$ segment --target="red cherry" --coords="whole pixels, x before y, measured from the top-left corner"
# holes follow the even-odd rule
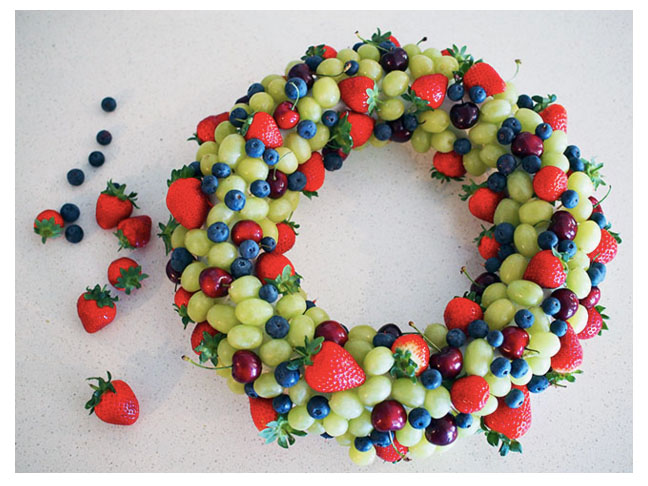
[[[229,287],[233,280],[232,276],[226,271],[216,267],[209,267],[202,271],[199,276],[199,285],[204,294],[211,298],[223,297],[223,296],[227,295]]]
[[[445,347],[441,351],[430,356],[429,367],[433,369],[437,369],[441,374],[444,379],[453,379],[461,372],[463,365],[463,356],[461,352],[458,348]]]
[[[259,243],[263,236],[263,231],[260,225],[254,221],[249,220],[238,221],[232,228],[231,233],[231,238],[233,243],[238,247],[244,240],[252,240]]]
[[[542,140],[534,134],[527,132],[521,132],[516,136],[511,145],[511,152],[516,156],[522,158],[529,155],[535,155],[539,157],[543,154],[544,149]]]
[[[271,191],[269,197],[273,199],[277,199],[281,197],[287,191],[288,187],[287,175],[280,171],[271,168],[270,172],[265,181],[269,183]]]
[[[527,331],[515,326],[505,328],[501,331],[504,337],[503,344],[498,348],[502,355],[510,359],[514,359],[521,358],[529,341],[529,336]]]
[[[348,333],[338,321],[328,320],[322,322],[316,327],[314,337],[323,337],[325,341],[331,341],[341,346],[344,346],[348,339]]]
[[[587,199],[589,199],[593,206],[593,213],[603,213],[603,210],[598,200],[598,199],[593,196],[591,196]]]
[[[579,301],[581,305],[588,309],[593,308],[599,302],[601,295],[600,289],[594,285],[591,289],[588,295],[584,298]]]
[[[386,400],[375,405],[372,411],[371,416],[372,423],[375,429],[382,432],[394,431],[402,429],[404,427],[407,420],[407,414],[402,404],[395,400]]]
[[[237,350],[232,357],[232,378],[239,383],[250,383],[260,376],[262,368],[262,361],[254,352],[247,350]]]
[[[279,104],[275,110],[273,116],[279,128],[287,130],[295,127],[298,123],[300,119],[300,116],[298,112],[292,109],[293,104],[287,101],[286,101]]]

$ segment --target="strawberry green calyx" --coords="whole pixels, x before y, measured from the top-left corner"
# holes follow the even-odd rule
[[[98,284],[93,288],[87,287],[84,296],[84,300],[94,300],[99,308],[107,306],[113,308],[115,302],[120,299],[116,296],[112,297],[110,290],[106,289],[106,285],[102,288]]]
[[[198,137],[197,133],[194,133],[191,137],[187,138],[187,141],[195,141],[200,145],[203,143]]]
[[[475,61],[472,55],[466,53],[467,46],[462,46],[460,49],[457,45],[453,44],[451,48],[447,48],[448,53],[458,61],[459,67],[457,71],[453,71],[455,81],[461,81],[466,73],[473,65],[484,61],[480,59]]]
[[[310,57],[315,56],[323,57],[325,53],[325,44],[320,44],[316,46],[309,46],[306,51],[305,53],[306,54],[301,57],[301,60],[305,60],[304,61]]]
[[[170,187],[173,182],[179,179],[183,179],[195,177],[194,169],[184,164],[183,167],[179,169],[173,169],[169,179],[167,179],[167,186]]]
[[[539,112],[547,108],[552,103],[556,102],[557,98],[555,94],[548,94],[546,98],[538,95],[532,96],[532,100],[536,102],[533,108],[534,112]]]
[[[139,265],[135,267],[123,268],[120,269],[120,278],[118,276],[116,288],[123,289],[128,296],[132,290],[141,288],[141,281],[144,279],[150,277],[146,274],[142,273],[142,269]]]
[[[246,135],[250,127],[253,122],[254,117],[254,113],[250,113],[243,123],[239,129],[240,134],[244,136]],[[297,101],[296,99],[295,103],[295,105]]]
[[[86,380],[97,380],[97,385],[90,384],[89,386],[94,390],[91,398],[85,405],[85,410],[90,410],[89,414],[91,415],[94,411],[94,408],[100,403],[102,395],[107,391],[112,391],[110,392],[117,393],[111,381],[111,373],[107,370],[107,381],[100,377],[91,377]]]
[[[394,364],[389,373],[396,378],[410,378],[415,383],[417,382],[416,373],[418,365],[415,361],[411,359],[412,353],[408,350],[397,349],[393,354],[394,360]]]
[[[119,245],[118,252],[122,249],[135,249],[135,246],[132,245],[121,229],[116,232],[113,234],[117,237],[119,241],[120,247]]]
[[[302,437],[307,435],[306,432],[293,429],[289,424],[287,419],[284,415],[280,415],[277,420],[269,422],[266,428],[259,433],[260,436],[265,439],[266,444],[274,442],[276,440],[279,446],[286,449],[295,443],[295,439],[294,436],[298,436]]]
[[[171,252],[173,248],[171,244],[171,237],[174,231],[179,225],[179,224],[171,215],[166,225],[162,223],[158,223],[158,227],[160,228],[161,232],[156,235],[163,240],[165,247],[165,251],[167,255]]]
[[[56,223],[55,218],[54,217],[47,219],[35,220],[34,225],[34,232],[40,236],[44,245],[48,238],[54,238],[60,236],[62,233],[62,226]]]
[[[367,101],[368,109],[368,113],[371,114],[375,111],[377,111],[379,107],[383,102],[379,98],[379,92],[378,88],[375,83],[373,88],[369,88],[365,91],[368,97]]]
[[[289,219],[285,219],[287,220],[281,221],[285,224],[286,224],[291,227],[296,236],[300,234],[295,231],[300,228],[300,224],[296,223],[296,222]],[[292,217],[292,213],[291,216],[289,217]]]
[[[478,246],[481,241],[483,237],[492,237],[494,233],[495,227],[494,225],[489,228],[485,228],[482,224],[480,226],[482,230],[480,234],[473,240]]]
[[[265,278],[266,282],[274,285],[281,294],[290,294],[299,292],[300,286],[300,281],[303,277],[296,273],[292,275],[292,270],[290,266],[286,265],[279,276],[273,280]]]
[[[495,431],[487,427],[483,416],[480,421],[481,425],[481,430],[486,436],[487,443],[496,448],[499,444],[499,452],[501,456],[506,456],[510,452],[522,453],[522,446],[519,441],[510,439],[505,435]]]
[[[349,154],[353,146],[353,140],[351,136],[351,124],[348,120],[348,114],[345,114],[334,128],[331,138],[329,140],[330,145],[335,148],[341,148],[345,154]]]
[[[199,358],[200,363],[204,363],[210,360],[216,367],[218,364],[218,346],[222,340],[228,336],[223,333],[219,333],[213,336],[206,332],[203,332],[203,338],[200,344],[194,350],[200,353]]]
[[[186,329],[188,324],[196,322],[192,320],[188,315],[187,309],[186,305],[177,306],[176,304],[173,304],[173,308],[178,314],[181,317],[183,325],[184,325],[184,329]]]
[[[358,31],[355,32],[355,35],[362,41],[367,44],[372,45],[383,51],[387,51],[385,48],[380,46],[381,42],[389,41],[392,34],[391,31],[389,31],[382,33],[380,28],[377,28],[375,34],[374,32],[369,40],[365,39],[360,36]]]
[[[460,182],[464,180],[465,179],[461,176],[457,177],[452,177],[447,175],[440,172],[435,168],[434,167],[430,169],[430,174],[432,179],[436,179],[443,183],[452,181],[456,181]]]
[[[585,169],[584,172],[591,180],[595,190],[599,188],[601,185],[606,186],[607,184],[604,180],[604,176],[600,172],[604,165],[604,163],[596,163],[593,157],[591,161],[581,158],[581,160],[584,164]]]
[[[289,363],[288,368],[294,370],[298,369],[302,366],[311,365],[313,364],[311,357],[316,354],[321,350],[324,339],[322,336],[309,341],[308,337],[304,337],[304,346],[295,347],[295,352],[301,357],[293,359]]]
[[[545,376],[548,380],[551,385],[558,387],[566,387],[566,385],[560,383],[565,382],[572,383],[576,381],[576,377],[573,375],[581,374],[584,372],[581,370],[576,370],[568,373],[560,373],[553,371],[548,372]]]
[[[570,259],[566,251],[562,253],[557,251],[556,247],[552,247],[551,251],[553,255],[554,256],[559,259],[562,265],[563,270],[566,275],[569,273],[568,259]]]
[[[464,192],[459,195],[460,199],[463,201],[465,201],[477,191],[478,189],[487,187],[486,182],[479,184],[475,183],[471,178],[469,186],[466,184],[462,185],[462,189]]]
[[[134,208],[139,208],[135,202],[137,198],[137,193],[133,192],[126,194],[126,185],[113,183],[111,179],[107,183],[107,188],[101,193],[111,196],[116,197],[120,200],[124,201],[129,200]]]
[[[302,190],[304,191],[301,191],[303,195],[309,199],[309,200],[313,198],[314,197],[319,197],[319,195],[317,191],[308,191]]]
[[[408,87],[407,92],[401,95],[402,99],[411,103],[412,104],[410,108],[414,108],[410,112],[417,116],[422,113],[426,111],[434,111],[433,107],[429,106],[429,102],[421,98],[415,94],[411,87]]]
[[[600,315],[602,319],[602,326],[600,331],[599,329],[598,335],[602,335],[603,330],[609,330],[609,328],[607,324],[607,320],[610,319],[608,315],[604,314],[604,312],[606,308],[604,306],[600,305],[596,305],[595,308],[596,310]]]

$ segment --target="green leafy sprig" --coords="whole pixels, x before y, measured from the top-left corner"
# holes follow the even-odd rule
[[[157,224],[161,231],[156,235],[162,239],[165,246],[165,254],[169,254],[173,249],[171,242],[171,237],[174,231],[180,224],[175,220],[173,216],[170,216],[167,224],[159,223]]]
[[[276,440],[279,446],[286,449],[295,443],[295,436],[303,437],[308,434],[304,431],[300,431],[296,430],[290,426],[287,419],[284,415],[280,415],[277,420],[269,422],[266,428],[262,430],[259,434],[264,439],[266,444],[274,442]]]
[[[480,421],[481,426],[481,430],[486,436],[487,443],[494,447],[499,447],[499,452],[501,456],[505,456],[510,452],[522,453],[523,452],[521,443],[516,440],[511,439],[506,436],[487,427],[483,416]]]

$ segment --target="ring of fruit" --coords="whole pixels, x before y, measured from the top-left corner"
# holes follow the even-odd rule
[[[190,343],[198,358],[182,357],[227,379],[230,390],[248,396],[252,420],[264,439],[286,448],[307,433],[337,439],[357,465],[371,464],[376,456],[390,462],[426,457],[449,448],[460,438],[480,434],[502,454],[523,451],[518,440],[531,426],[531,395],[573,381],[583,361],[582,340],[593,338],[606,328],[598,290],[619,242],[593,193],[602,185],[601,165],[582,158],[578,147],[567,143],[567,113],[554,97],[518,95],[512,83],[504,81],[493,67],[454,46],[442,51],[413,44],[402,46],[389,32],[375,34],[340,52],[327,45],[310,46],[301,60],[289,63],[285,75],[270,75],[251,85],[230,111],[202,119],[193,138],[200,144],[194,161],[172,172],[165,201],[172,216],[159,232],[171,254],[165,271],[176,287],[174,305],[184,324],[195,323]],[[486,271],[472,281],[467,294],[449,299],[440,323],[420,329],[413,323],[402,327],[389,323],[376,330],[366,324],[347,328],[310,300],[300,286],[302,278],[286,255],[295,242],[297,225],[290,220],[302,197],[315,198],[328,172],[341,169],[352,149],[410,141],[416,152],[434,151],[432,177],[443,182],[483,176],[481,184],[472,181],[462,186],[470,213],[488,224],[476,240]]]

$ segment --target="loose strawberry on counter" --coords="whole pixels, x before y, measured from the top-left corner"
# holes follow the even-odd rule
[[[151,217],[143,215],[141,216],[130,217],[121,221],[117,226],[117,232],[115,232],[120,244],[119,249],[125,248],[129,249],[142,248],[146,246],[150,239],[152,224]]]
[[[108,271],[108,281],[118,290],[124,291],[128,295],[135,289],[141,288],[141,281],[149,276],[143,273],[142,272],[142,267],[134,260],[130,258],[125,257],[114,260],[109,266]]]
[[[77,312],[82,323],[85,329],[88,333],[95,333],[109,324],[114,320],[117,310],[115,303],[119,297],[113,297],[104,285],[103,289],[98,284],[93,288],[88,287],[84,293],[77,299]]]
[[[126,195],[126,185],[114,183],[110,180],[107,184],[107,188],[100,194],[96,204],[96,220],[99,226],[104,229],[110,229],[115,227],[124,219],[130,216],[134,208],[138,207],[135,202],[137,198],[137,194],[133,192]]]
[[[139,403],[134,393],[129,385],[125,382],[121,380],[112,380],[111,372],[107,372],[107,381],[100,377],[96,377],[88,378],[88,380],[97,380],[97,385],[89,385],[94,391],[91,399],[85,404],[85,408],[95,415],[104,422],[116,425],[131,425],[136,422],[139,416]]]
[[[35,219],[33,228],[35,233],[42,237],[42,244],[46,243],[47,239],[61,236],[64,223],[62,216],[56,210],[45,210],[39,213]]]

